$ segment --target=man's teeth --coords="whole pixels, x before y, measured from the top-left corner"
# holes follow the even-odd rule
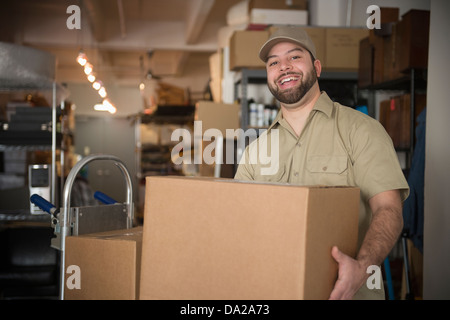
[[[285,84],[283,83],[287,82],[294,80],[298,80],[297,79],[296,77],[288,77],[290,78],[286,78],[281,81],[281,84]]]

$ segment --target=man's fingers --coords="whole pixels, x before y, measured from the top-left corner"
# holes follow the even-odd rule
[[[331,253],[333,258],[337,261],[336,262],[340,263],[342,261],[343,253],[339,250],[337,246],[333,246],[332,249]]]

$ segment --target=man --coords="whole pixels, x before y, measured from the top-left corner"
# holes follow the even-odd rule
[[[380,290],[367,288],[366,283],[368,277],[367,268],[372,265],[380,265],[389,253],[399,237],[403,227],[402,212],[402,203],[409,195],[409,188],[401,169],[391,139],[378,121],[360,112],[332,101],[325,92],[321,92],[317,80],[321,73],[321,63],[316,58],[315,46],[305,31],[297,27],[279,27],[262,47],[258,56],[266,63],[268,88],[280,104],[280,111],[274,123],[258,138],[268,144],[268,151],[277,148],[279,155],[270,166],[278,169],[268,174],[263,170],[267,165],[267,161],[249,161],[249,159],[258,159],[257,140],[250,144],[246,149],[235,176],[236,179],[281,182],[309,185],[346,185],[359,187],[361,196],[360,203],[358,253],[355,259],[333,247],[331,254],[338,264],[338,278],[329,299],[385,299],[383,285]],[[272,146],[270,141],[275,132],[278,139],[278,146]]]

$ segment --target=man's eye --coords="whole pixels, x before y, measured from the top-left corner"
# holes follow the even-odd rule
[[[279,62],[275,61],[271,61],[273,62],[269,62],[268,66],[269,64],[269,66],[273,66],[277,64]]]
[[[293,60],[300,59],[300,56],[293,56],[291,59]]]

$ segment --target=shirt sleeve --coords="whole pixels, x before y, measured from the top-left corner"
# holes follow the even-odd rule
[[[375,195],[384,191],[399,189],[402,201],[406,200],[409,194],[409,187],[400,165],[399,160],[391,139],[384,128],[379,122],[372,118],[367,118],[354,126],[350,133],[351,147],[351,154],[355,180],[361,191],[363,197],[368,200]]]

